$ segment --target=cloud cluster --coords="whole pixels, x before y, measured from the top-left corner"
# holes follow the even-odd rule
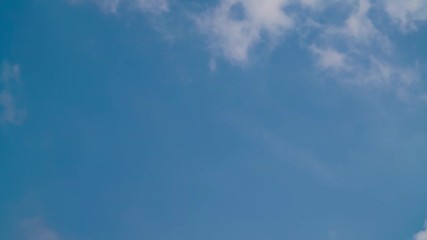
[[[217,0],[216,4],[205,11],[196,13],[194,18],[200,31],[209,39],[208,44],[213,56],[209,66],[212,72],[216,69],[216,58],[223,58],[230,62],[241,66],[247,65],[259,49],[263,48],[272,49],[289,35],[296,35],[301,41],[301,46],[311,53],[316,66],[329,76],[342,82],[359,85],[373,85],[392,88],[398,95],[408,97],[412,88],[418,84],[420,73],[416,62],[401,63],[390,34],[390,28],[394,28],[402,34],[406,34],[410,31],[415,31],[421,22],[427,20],[427,0],[381,0],[377,1],[369,0],[350,0],[346,1],[328,0]],[[69,0],[73,1],[91,2],[100,6],[105,12],[116,13],[124,9],[140,10],[144,12],[161,13],[170,11],[169,0]],[[387,21],[387,25],[381,22]]]
[[[335,0],[266,0],[262,1],[250,0],[219,0],[217,5],[199,16],[197,23],[202,32],[208,35],[210,47],[215,57],[221,56],[231,62],[242,65],[246,64],[257,47],[266,45],[273,48],[277,41],[291,34],[297,34],[302,40],[302,45],[311,52],[318,67],[343,82],[355,84],[370,84],[397,87],[396,91],[401,95],[408,95],[409,88],[418,81],[418,68],[412,63],[405,65],[400,63],[392,41],[385,30],[378,27],[371,14],[375,12],[382,12],[388,21],[404,35],[409,29],[415,30],[418,22],[427,20],[427,1],[421,0],[414,0],[402,1],[398,0],[382,1],[360,0],[339,1]],[[332,21],[324,21],[331,10],[346,17]]]
[[[378,41],[387,42],[387,37],[374,26],[369,14],[372,10],[383,11],[392,22],[403,30],[409,28],[414,29],[417,22],[427,20],[427,2],[423,0],[410,0],[406,1],[396,0],[390,0],[374,3],[370,0],[351,0],[347,1],[327,0],[266,0],[262,1],[250,0],[219,0],[218,5],[204,13],[197,19],[201,30],[210,37],[213,49],[217,50],[230,61],[243,63],[247,61],[251,50],[263,40],[271,41],[291,31],[307,27],[306,23],[308,20],[319,24],[316,19],[324,10],[335,6],[343,6],[353,10],[343,22],[325,25],[320,24],[323,34],[336,35],[340,34],[359,42],[368,44],[372,41]]]
[[[0,79],[0,124],[12,124],[17,125],[21,124],[24,120],[26,116],[25,110],[18,105],[18,96],[20,88],[20,70],[19,65],[13,64],[9,64],[8,62],[4,62],[2,68]]]

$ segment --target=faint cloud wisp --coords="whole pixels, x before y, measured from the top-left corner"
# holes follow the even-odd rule
[[[19,105],[19,95],[21,88],[20,73],[20,69],[19,65],[15,64],[11,64],[4,61],[0,78],[0,124],[9,124],[18,125],[22,124],[26,117],[26,110]]]
[[[169,2],[166,0],[68,0],[72,3],[90,2],[95,4],[99,6],[104,12],[112,14],[117,14],[122,8],[126,8],[131,10],[147,12],[158,14],[169,11]]]
[[[30,218],[32,219],[27,219],[23,221],[22,220],[21,226],[22,232],[25,240],[61,240],[60,236],[53,230],[49,228],[41,218]]]

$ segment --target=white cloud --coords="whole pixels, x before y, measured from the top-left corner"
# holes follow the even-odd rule
[[[41,218],[34,218],[30,219],[27,219],[22,222],[21,226],[24,237],[25,240],[59,240],[61,239],[59,235],[56,232],[49,228]]]
[[[427,1],[423,0],[384,0],[383,3],[385,7],[385,10],[392,19],[398,24],[399,24],[401,29],[405,31],[412,30],[416,29],[416,22],[423,21],[427,20]]]
[[[314,45],[313,45],[308,48],[319,58],[317,60],[318,64],[321,68],[328,69],[332,69],[339,70],[348,69],[347,63],[346,62],[346,58],[345,54],[342,53],[335,50],[331,48],[327,48],[323,49],[318,47]]]
[[[18,96],[20,88],[20,70],[19,65],[12,65],[4,61],[0,78],[0,124],[12,124],[17,125],[21,124],[24,120],[26,115],[25,110],[18,106]]]
[[[292,28],[294,24],[293,19],[285,13],[284,8],[291,3],[291,0],[266,0],[262,1],[254,0],[221,0],[218,6],[212,10],[198,18],[199,25],[203,32],[207,33],[212,40],[212,48],[219,50],[220,54],[224,56],[231,61],[237,63],[245,63],[248,59],[250,51],[254,46],[260,42],[264,34],[271,40],[283,35],[285,31]],[[234,11],[239,11],[238,17]]]
[[[369,0],[359,0],[357,3],[357,8],[349,17],[346,21],[345,26],[342,30],[351,37],[365,41],[369,40],[377,34],[377,31],[373,25],[371,21],[367,15],[371,8],[371,4]]]
[[[381,50],[385,53],[390,53],[392,48],[392,44],[387,36],[376,28],[369,16],[370,11],[373,10],[373,6],[370,0],[359,0],[355,1],[349,1],[345,3],[352,8],[351,12],[342,24],[338,23],[338,26],[332,25],[323,25],[323,35],[318,39],[328,42],[328,44],[337,44],[337,38],[342,41],[348,46],[350,51],[353,51],[352,47],[358,50],[357,51],[361,52],[368,47],[375,45],[375,49]]]
[[[425,226],[424,230],[423,230],[419,232],[413,236],[413,240],[427,240],[427,223],[426,221]]]

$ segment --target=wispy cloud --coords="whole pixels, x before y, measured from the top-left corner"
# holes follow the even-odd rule
[[[106,13],[116,14],[122,9],[129,9],[139,11],[154,13],[158,14],[160,13],[169,11],[169,4],[168,0],[69,0],[74,3],[89,2],[96,4]]]
[[[38,218],[25,219],[27,220],[22,221],[21,226],[22,232],[25,240],[61,240],[62,238],[53,230],[48,227],[42,219],[37,217]]]
[[[380,31],[370,19],[369,14],[378,5],[374,5],[368,0],[358,0],[356,1],[350,1],[346,3],[352,10],[342,23],[331,25],[317,24],[316,26],[319,30],[319,34],[311,40],[313,42],[308,48],[313,54],[317,62],[317,66],[321,69],[328,70],[333,70],[331,76],[342,83],[363,86],[372,86],[384,88],[395,93],[398,96],[405,100],[412,99],[416,99],[420,100],[423,95],[416,95],[410,91],[420,83],[420,73],[417,65],[412,63],[403,63],[399,61],[399,57],[395,52],[395,47],[386,33]]]
[[[167,0],[138,0],[136,1],[137,7],[138,7],[143,10],[146,10],[154,12],[167,12],[169,9],[169,4]]]
[[[0,124],[10,124],[19,125],[24,121],[26,116],[26,110],[19,106],[18,101],[19,101],[18,97],[20,90],[21,86],[20,77],[20,69],[19,65],[15,64],[11,64],[4,61],[0,78]]]
[[[274,159],[282,162],[294,168],[302,171],[318,180],[322,184],[330,186],[337,186],[340,179],[342,179],[337,170],[327,163],[318,158],[318,156],[309,149],[298,146],[285,137],[274,131],[258,124],[251,120],[251,118],[234,112],[230,112],[221,116],[227,124],[243,136],[251,139],[256,146],[261,146],[265,152],[269,154]]]

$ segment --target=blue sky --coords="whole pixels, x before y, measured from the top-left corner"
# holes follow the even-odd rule
[[[2,0],[0,7],[0,239],[15,240],[219,240],[274,240],[278,239],[301,240],[427,240],[427,197],[426,183],[427,161],[427,44],[427,2],[420,0],[347,0],[208,0]]]

